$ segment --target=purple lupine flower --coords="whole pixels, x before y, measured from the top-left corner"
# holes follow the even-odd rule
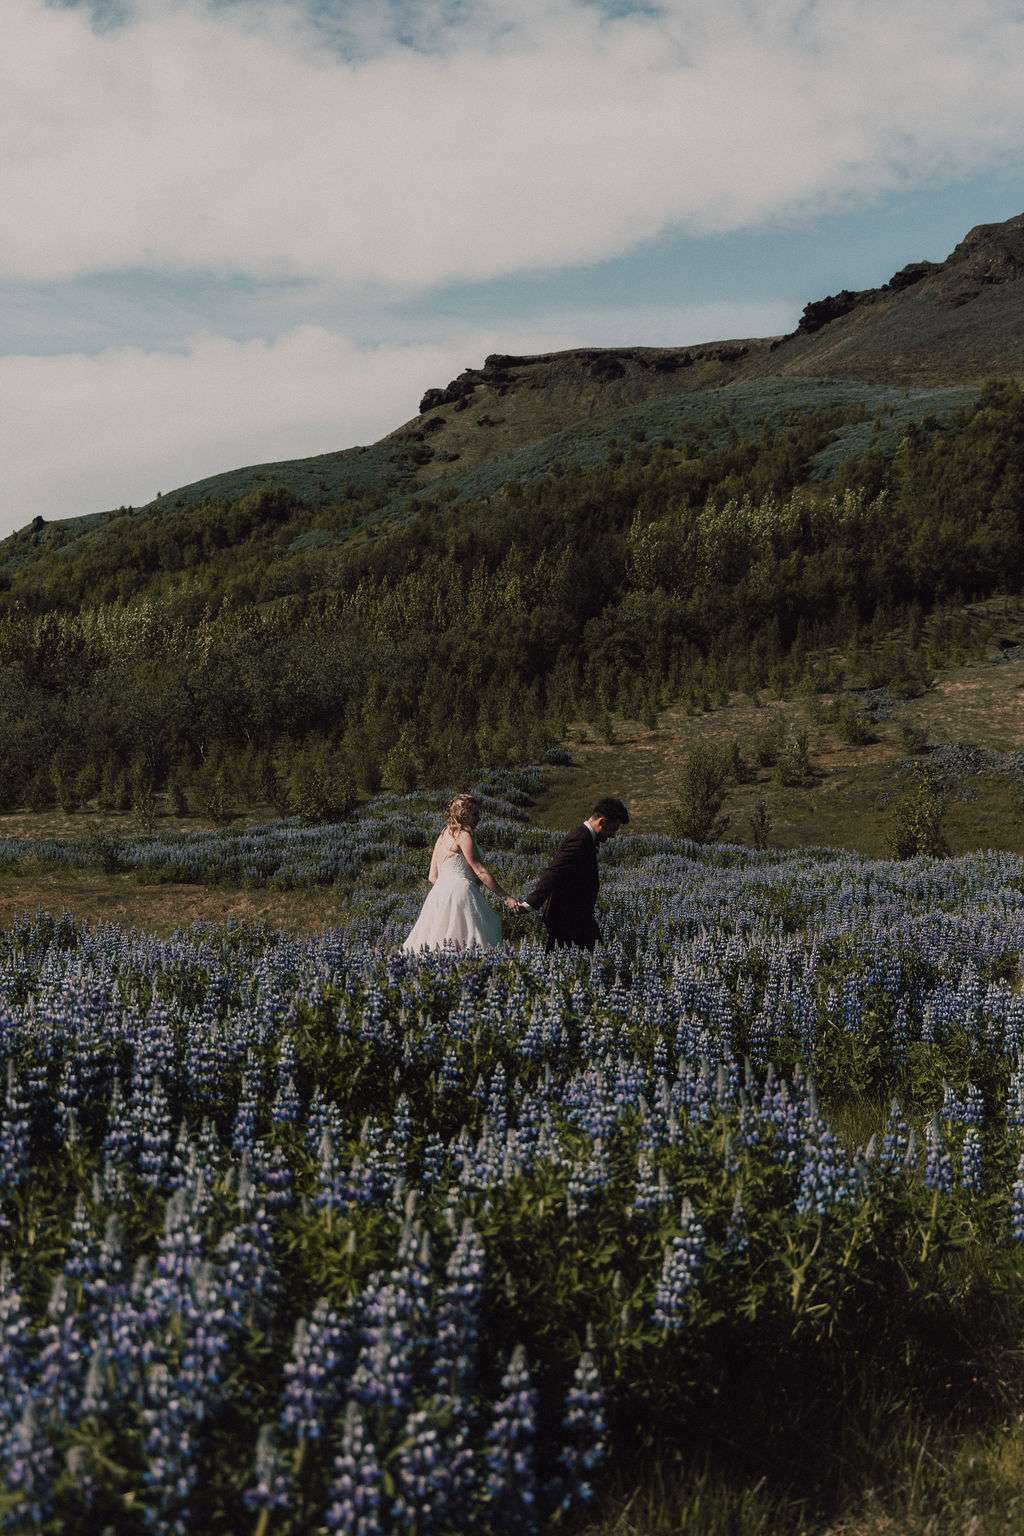
[[[414,1238],[407,1232],[400,1247],[399,1266],[388,1275],[372,1275],[362,1295],[363,1340],[352,1376],[352,1396],[369,1407],[384,1405],[395,1411],[404,1411],[409,1403],[417,1361],[429,1345],[427,1330],[429,1308],[427,1298],[430,1274],[428,1241],[424,1236],[415,1255],[408,1252]]]
[[[106,1129],[103,1144],[104,1166],[104,1192],[109,1196],[111,1192],[108,1188],[108,1165],[112,1175],[114,1169],[126,1167],[132,1159],[134,1137],[119,1079],[114,1076],[108,1105]]]
[[[564,1478],[564,1487],[560,1507],[565,1512],[585,1507],[593,1501],[595,1494],[592,1480],[607,1459],[608,1435],[605,1414],[605,1396],[591,1350],[593,1346],[589,1338],[590,1348],[581,1355],[567,1398],[563,1426],[565,1440],[559,1458]]]
[[[280,1085],[271,1110],[271,1120],[274,1125],[286,1126],[297,1124],[301,1109],[301,1101],[293,1078],[289,1077]]]
[[[438,1183],[442,1176],[448,1156],[447,1148],[438,1134],[433,1131],[427,1136],[423,1146],[420,1185],[429,1191]]]
[[[243,1493],[242,1502],[249,1510],[273,1512],[286,1510],[291,1507],[292,1499],[290,1479],[282,1469],[280,1454],[274,1442],[272,1428],[263,1424],[258,1435],[255,1456],[255,1480]]]
[[[1011,1239],[1016,1243],[1024,1243],[1024,1155],[1018,1160],[1017,1175],[1012,1187],[1011,1198]]]
[[[241,1153],[245,1150],[252,1150],[255,1144],[259,1113],[260,1075],[255,1065],[250,1064],[243,1073],[241,1090],[235,1114],[232,1136],[232,1146],[236,1153]]]
[[[586,1208],[607,1185],[609,1177],[609,1165],[605,1143],[598,1137],[579,1161],[573,1161],[566,1189],[566,1206],[570,1219],[574,1219],[582,1209]]]
[[[910,1140],[910,1132],[898,1103],[893,1099],[890,1109],[889,1115],[878,1158],[878,1166],[884,1175],[891,1175],[903,1170]]]
[[[30,1113],[28,1099],[23,1093],[12,1062],[8,1062],[6,1094],[3,1114],[0,1118],[0,1191],[16,1188],[28,1175],[30,1155]]]
[[[984,1097],[980,1089],[973,1083],[969,1083],[963,1107],[963,1120],[966,1125],[979,1128],[984,1125],[985,1115]]]
[[[408,1416],[402,1432],[395,1471],[396,1494],[390,1512],[396,1530],[418,1536],[440,1536],[454,1528],[465,1499],[468,1465],[472,1460],[463,1429],[452,1436],[443,1434],[430,1409],[417,1409]]]
[[[485,1266],[485,1248],[470,1220],[466,1218],[446,1268],[445,1283],[439,1294],[435,1314],[435,1335],[433,1343],[432,1376],[437,1385],[457,1397],[471,1386],[475,1373]]]
[[[906,998],[901,997],[898,1002],[894,1014],[890,1037],[894,1056],[897,1061],[902,1061],[905,1057],[911,1040],[909,1006]]]
[[[97,1265],[97,1256],[94,1245],[92,1223],[84,1197],[80,1193],[76,1199],[69,1236],[68,1248],[64,1265],[64,1275],[67,1280],[85,1286],[94,1276]]]
[[[824,1216],[831,1207],[848,1197],[851,1190],[849,1162],[834,1135],[815,1109],[805,1123],[803,1148],[798,1195],[795,1204],[798,1212]]]
[[[9,1258],[5,1255],[0,1262],[0,1434],[13,1427],[28,1396],[29,1388],[29,1365],[31,1350],[31,1334],[28,1317],[19,1292],[12,1282]]]
[[[281,1426],[298,1441],[319,1439],[326,1423],[333,1415],[343,1365],[349,1352],[350,1335],[339,1315],[321,1298],[309,1320],[300,1319],[296,1326],[291,1357],[285,1368],[284,1404],[280,1418]]]
[[[265,1142],[257,1142],[253,1150],[253,1171],[262,1188],[268,1210],[275,1212],[289,1209],[294,1202],[293,1175],[283,1148],[277,1142],[268,1148]]]
[[[320,1139],[318,1157],[317,1186],[313,1201],[315,1208],[333,1213],[343,1210],[354,1194],[350,1177],[345,1171],[336,1154],[334,1138],[329,1130],[325,1130]]]
[[[180,1386],[190,1399],[192,1413],[197,1420],[205,1417],[209,1400],[214,1396],[223,1372],[232,1322],[225,1301],[225,1287],[208,1262],[203,1262],[196,1269],[182,1300],[181,1313],[182,1334],[179,1373]]]
[[[925,1187],[945,1194],[951,1193],[953,1188],[953,1173],[951,1160],[943,1138],[938,1115],[934,1115],[928,1129],[924,1176]]]
[[[362,1413],[357,1403],[349,1401],[345,1417],[340,1453],[336,1458],[325,1522],[328,1532],[338,1536],[384,1536],[386,1528],[382,1513],[382,1475],[375,1447],[367,1435]]]
[[[742,1194],[742,1187],[738,1187],[735,1194],[734,1201],[726,1232],[725,1247],[726,1251],[735,1257],[743,1256],[749,1249],[749,1229]]]
[[[56,1457],[45,1428],[40,1424],[33,1401],[27,1400],[18,1419],[0,1441],[0,1458],[3,1468],[3,1486],[18,1501],[11,1513],[18,1517],[18,1526],[10,1529],[43,1528],[52,1513],[55,1481]]]
[[[656,1177],[650,1157],[642,1151],[637,1158],[637,1181],[630,1211],[633,1215],[643,1215],[661,1210],[671,1203],[672,1197],[664,1171],[660,1170]]]
[[[494,1406],[485,1444],[486,1475],[482,1492],[487,1515],[488,1528],[503,1536],[524,1536],[537,1530],[535,1447],[537,1401],[522,1346],[516,1346],[501,1381],[500,1395]]]
[[[163,1187],[169,1173],[172,1144],[171,1120],[167,1098],[160,1077],[155,1077],[149,1085],[142,1108],[140,1145],[138,1169],[141,1176],[154,1190]]]
[[[704,1229],[695,1216],[691,1202],[687,1199],[682,1202],[680,1231],[665,1247],[661,1276],[655,1295],[653,1319],[657,1327],[664,1333],[675,1333],[684,1326],[690,1311],[690,1294],[697,1286],[703,1267],[705,1243]]]
[[[976,1124],[971,1124],[965,1132],[961,1155],[961,1171],[960,1186],[966,1192],[973,1195],[980,1195],[983,1190],[983,1164],[981,1134]]]
[[[344,1135],[344,1123],[340,1108],[335,1102],[327,1100],[319,1084],[313,1091],[306,1123],[305,1137],[307,1148],[312,1154],[318,1154],[325,1133],[329,1134],[333,1145],[341,1146]]]
[[[143,1511],[147,1525],[161,1533],[167,1532],[171,1536],[190,1536],[190,1503],[198,1475],[193,1419],[187,1399],[176,1378],[164,1364],[153,1364],[147,1374],[142,1415],[146,1464],[143,1474]]]
[[[239,1181],[237,1201],[242,1220],[221,1237],[217,1252],[227,1284],[238,1298],[244,1298],[243,1308],[253,1307],[258,1311],[266,1307],[277,1287],[277,1272],[275,1267],[273,1230],[266,1202],[249,1177],[247,1160],[244,1156]]]
[[[67,1417],[80,1391],[85,1372],[81,1317],[72,1306],[65,1277],[62,1273],[55,1276],[47,1309],[47,1323],[38,1334],[37,1385],[38,1397],[58,1420]]]

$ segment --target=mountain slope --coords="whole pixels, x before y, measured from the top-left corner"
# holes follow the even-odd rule
[[[106,531],[126,517],[145,518],[214,502],[229,503],[269,487],[284,487],[311,509],[308,537],[318,540],[316,508],[353,503],[347,533],[402,510],[424,488],[450,499],[493,492],[512,479],[532,477],[560,459],[593,463],[604,458],[616,436],[704,432],[730,410],[748,427],[777,420],[780,410],[829,409],[838,385],[877,385],[888,391],[969,388],[991,377],[1024,378],[1024,217],[1023,213],[1002,223],[978,225],[943,262],[913,261],[877,289],[839,292],[808,304],[797,330],[788,336],[661,348],[590,348],[533,356],[493,355],[448,383],[425,391],[419,413],[375,444],[294,460],[248,466],[193,482],[140,507],[31,525],[0,543],[0,580],[8,580],[20,568],[84,541],[101,548]],[[884,392],[863,397],[868,423],[847,439],[847,450],[893,446],[892,398]],[[917,398],[906,420],[948,413],[952,395]],[[872,423],[883,414],[881,437]]]
[[[992,376],[1024,378],[1024,213],[1002,223],[976,226],[942,263],[917,262],[901,270],[885,286],[857,293],[843,292],[808,305],[797,332],[746,361],[745,377],[793,374],[929,385],[979,382]]]

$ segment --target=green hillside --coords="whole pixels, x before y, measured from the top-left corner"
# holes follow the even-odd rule
[[[556,467],[590,470],[657,447],[681,459],[696,459],[733,442],[753,442],[766,431],[784,431],[809,413],[829,419],[829,441],[814,460],[813,476],[827,478],[844,464],[869,452],[891,456],[908,426],[944,422],[978,397],[976,387],[910,388],[823,379],[771,379],[738,382],[707,391],[680,391],[576,422],[517,449],[466,468],[454,466],[424,483],[425,458],[408,435],[388,438],[375,445],[307,458],[246,467],[193,482],[140,507],[32,526],[0,542],[0,579],[10,581],[33,566],[42,567],[72,551],[101,565],[120,563],[113,557],[126,541],[144,539],[149,524],[186,512],[208,520],[212,511],[270,491],[286,491],[297,503],[281,553],[294,555],[341,544],[383,523],[408,517],[418,504],[473,500],[494,496],[515,481],[522,485],[537,481]]]
[[[652,728],[667,711],[716,708],[737,694],[822,695],[843,708],[856,690],[889,686],[914,693],[963,649],[953,616],[966,605],[1017,594],[1024,583],[1024,407],[1010,314],[1024,294],[1024,219],[973,231],[945,263],[916,263],[878,289],[814,301],[792,337],[669,348],[584,349],[532,357],[494,356],[423,396],[420,413],[375,446],[249,467],[189,484],[147,505],[21,529],[0,547],[0,809],[149,806],[155,794],[211,811],[257,803],[310,815],[336,811],[357,794],[457,781],[480,767],[540,758],[581,721],[600,737],[616,717]]]

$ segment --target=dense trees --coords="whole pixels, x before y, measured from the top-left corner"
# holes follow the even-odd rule
[[[0,805],[144,800],[158,786],[195,805],[252,800],[288,807],[322,801],[332,780],[341,794],[461,777],[474,765],[537,757],[574,716],[598,721],[613,710],[650,718],[670,695],[709,701],[726,689],[823,685],[809,653],[836,644],[865,679],[913,680],[959,642],[941,606],[1020,586],[1024,568],[1024,400],[1016,386],[997,385],[955,425],[909,433],[891,464],[869,459],[834,483],[810,480],[811,459],[830,436],[828,417],[804,417],[785,430],[691,457],[639,442],[615,464],[580,472],[571,466],[481,503],[423,505],[389,528],[375,525],[373,499],[310,511],[288,493],[263,490],[235,504],[129,519],[14,573],[0,603]],[[301,541],[313,518],[337,543]],[[342,538],[359,521],[369,529],[357,538]],[[291,783],[302,761],[305,787]]]

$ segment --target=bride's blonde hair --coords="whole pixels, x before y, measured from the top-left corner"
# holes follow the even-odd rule
[[[447,828],[454,836],[461,830],[471,831],[479,815],[479,806],[475,797],[466,791],[456,795],[447,808],[446,819]]]

